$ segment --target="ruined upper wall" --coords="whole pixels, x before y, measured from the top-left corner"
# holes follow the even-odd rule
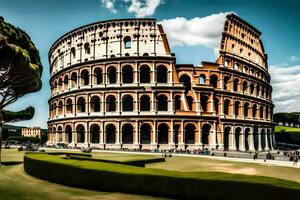
[[[120,20],[114,20],[98,22],[78,28],[67,33],[57,40],[52,46],[49,51],[49,58],[51,74],[55,73],[62,69],[70,66],[76,64],[93,60],[103,59],[116,57],[135,56],[171,56],[169,45],[165,34],[161,25],[157,24],[155,19],[124,19]]]
[[[239,58],[246,61],[250,63],[261,67],[266,70],[268,66],[267,61],[267,56],[265,53],[263,45],[260,36],[261,36],[261,32],[247,22],[242,19],[234,14],[229,14],[226,18],[220,46],[220,56],[224,56],[225,54]],[[224,59],[218,59],[218,64],[223,64]]]

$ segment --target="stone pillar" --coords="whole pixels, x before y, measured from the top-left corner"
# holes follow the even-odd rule
[[[232,127],[231,130],[229,137],[229,140],[231,140],[229,144],[229,150],[236,151],[237,149],[236,150],[235,137],[235,131],[234,133],[235,127]]]
[[[261,131],[259,131],[258,134],[258,151],[262,151],[261,137]]]
[[[152,106],[151,110],[155,112],[156,112],[155,103],[156,99],[155,98],[155,94],[153,90],[152,92],[152,98],[151,96],[152,99],[151,104],[152,102],[151,108]]]
[[[170,63],[169,68],[169,79],[168,83],[171,83],[172,85],[173,81],[173,67],[172,63]]]
[[[240,146],[240,151],[246,151],[245,145],[246,139],[244,130],[243,132],[242,130],[239,136],[240,142],[239,140]]]
[[[174,122],[172,119],[171,123],[170,132],[170,140],[169,144],[173,145],[174,143],[175,145],[174,140]]]
[[[136,120],[135,123],[135,139],[134,144],[137,145],[140,143],[139,132],[139,121]]]
[[[269,142],[268,137],[268,132],[266,132],[265,135],[265,150],[269,150],[269,143],[268,140]]]
[[[216,148],[217,146],[217,137],[216,139],[217,135],[216,132],[217,126],[216,128],[216,124],[214,121],[212,128],[211,126],[212,131],[211,131],[213,138],[212,144],[209,146],[212,148]]]
[[[214,104],[213,93],[211,93],[210,96],[210,101],[209,99],[210,103],[210,112],[215,112],[214,109]]]
[[[102,121],[100,125],[99,136],[99,141],[100,145],[103,145],[104,143],[103,136],[104,138],[104,126],[103,128],[104,123]]]
[[[252,131],[253,132],[249,133],[250,138],[249,147],[250,152],[251,151],[255,151],[254,142],[254,134],[253,129],[252,127]]]
[[[121,99],[121,95],[119,91],[118,90],[117,100],[118,98],[117,108],[117,112],[118,110],[119,114],[122,112],[121,109],[121,102],[122,104]]]
[[[184,123],[185,122],[181,121],[181,127],[180,125],[181,129],[181,142],[180,140],[179,144],[184,144],[185,143],[184,136],[185,138],[184,127]]]
[[[201,147],[202,143],[202,131],[201,124],[202,123],[198,122],[198,143]]]
[[[135,111],[138,112],[140,111],[139,105],[140,107],[139,100],[139,96],[137,95],[139,95],[137,91],[136,91],[135,95],[136,93],[135,98],[135,102],[134,100],[135,104]]]
[[[174,102],[173,97],[173,93],[171,90],[170,95],[170,102],[169,106],[170,104],[170,109],[168,109],[169,111],[174,112]]]
[[[122,76],[122,72],[121,65],[122,64],[118,63],[116,75],[117,76],[116,79],[117,77],[116,83],[119,84],[122,82],[123,84]]]
[[[157,136],[156,133],[157,135],[156,125],[157,127],[157,123],[155,120],[154,122],[153,125],[154,123],[153,128],[152,139],[151,144],[157,145],[155,144],[157,144],[156,140]]]
[[[121,133],[120,127],[121,129],[120,121],[117,122],[117,127],[116,140],[116,144],[120,144],[122,140],[120,133]]]
[[[106,102],[105,99],[105,93],[102,92],[102,105],[101,103],[102,108],[103,109],[101,109],[103,114],[105,114],[106,110],[106,105],[105,107]]]

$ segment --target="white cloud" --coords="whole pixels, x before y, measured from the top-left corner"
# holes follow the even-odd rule
[[[275,105],[275,112],[286,112],[299,111],[300,109],[300,103],[299,105],[300,99],[300,65],[296,66],[271,66],[269,67],[269,71],[271,75],[271,84],[273,88],[272,97],[273,95],[272,99]]]
[[[112,13],[116,13],[117,11],[115,7],[115,0],[101,0],[102,3],[104,7],[111,11]]]
[[[117,6],[123,7],[119,5],[126,3],[124,4],[128,5],[126,8],[129,13],[132,13],[137,17],[141,18],[153,15],[160,4],[163,3],[163,0],[101,0],[102,3],[104,7],[111,11],[113,13],[117,13],[116,5]]]
[[[299,61],[300,60],[299,56],[293,55],[289,57],[289,61],[294,62]]]
[[[202,17],[198,17],[190,19],[187,19],[183,17],[178,17],[171,19],[165,19],[160,22],[163,26],[164,30],[166,33],[171,46],[181,45],[186,45],[190,46],[197,45],[201,45],[218,50],[220,43],[222,32],[224,27],[224,23],[226,19],[226,15],[227,15],[233,12],[220,12],[222,13],[213,14],[208,16]]]
[[[150,16],[154,14],[157,8],[162,2],[161,0],[125,0],[127,2],[131,2],[130,6],[127,9],[128,12],[130,13],[134,13],[136,17],[143,17]]]

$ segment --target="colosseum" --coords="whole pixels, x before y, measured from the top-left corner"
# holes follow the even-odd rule
[[[123,19],[98,22],[80,27],[65,34],[54,43],[49,51],[51,95],[49,100],[48,145],[63,143],[73,147],[92,147],[101,149],[180,150],[211,149],[225,151],[262,151],[271,150],[275,147],[274,126],[272,119],[274,105],[271,98],[270,76],[268,72],[267,56],[260,38],[261,32],[239,17],[230,13],[226,18],[221,38],[218,59],[214,62],[202,62],[200,66],[196,66],[189,64],[176,64],[175,54],[171,52],[167,38],[162,26],[153,19]]]

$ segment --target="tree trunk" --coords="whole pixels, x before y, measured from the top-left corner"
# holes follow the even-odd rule
[[[2,128],[3,122],[2,113],[0,109],[0,165],[1,167],[2,158],[1,160],[2,157],[2,153],[1,155],[2,151]]]
[[[3,156],[1,154],[2,150],[1,152],[2,148],[2,121],[0,117],[0,167],[1,165],[1,161],[2,161],[1,157]]]

